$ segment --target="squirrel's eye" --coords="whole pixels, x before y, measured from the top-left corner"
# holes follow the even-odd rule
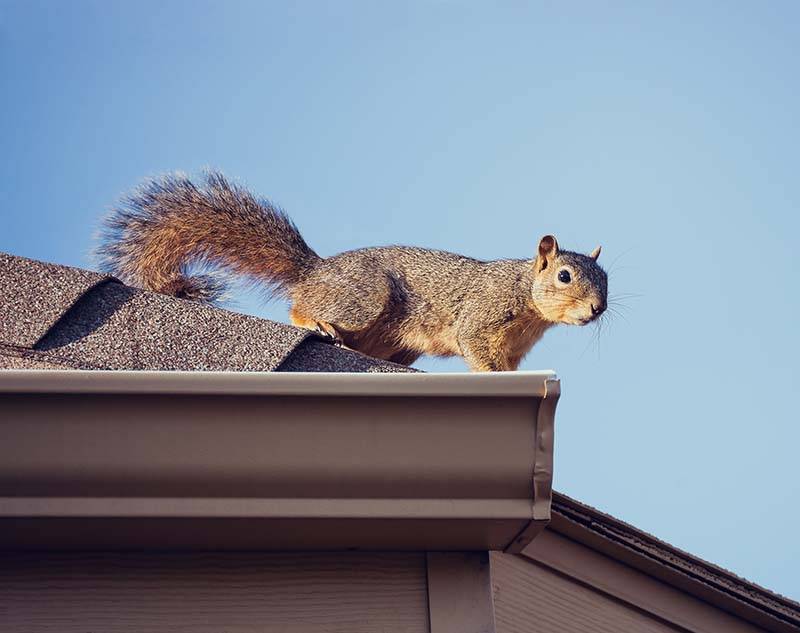
[[[566,284],[570,282],[571,280],[571,276],[568,270],[564,269],[562,269],[558,274],[558,280],[562,283]]]

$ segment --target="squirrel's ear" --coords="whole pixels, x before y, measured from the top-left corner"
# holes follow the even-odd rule
[[[536,262],[536,267],[539,272],[545,269],[550,261],[555,258],[558,252],[558,244],[554,235],[546,235],[541,238],[538,248],[538,256]]]
[[[601,252],[601,246],[597,246],[589,255],[589,257],[596,261],[598,258]]]

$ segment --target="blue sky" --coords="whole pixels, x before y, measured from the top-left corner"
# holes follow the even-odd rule
[[[592,328],[563,327],[549,332],[523,363],[522,369],[556,368],[564,393],[557,418],[556,486],[560,490],[774,590],[800,599],[800,495],[798,385],[800,287],[798,275],[800,104],[800,4],[775,2],[574,3],[368,2],[12,2],[0,0],[0,213],[0,251],[86,267],[99,217],[126,191],[145,177],[176,169],[192,173],[214,166],[285,207],[320,255],[362,246],[398,243],[447,249],[481,258],[531,257],[540,236],[553,231],[565,248],[587,251],[601,243],[612,294],[636,295],[597,340]],[[237,309],[285,321],[286,305],[263,305],[255,293],[241,296]],[[462,361],[422,360],[417,366],[430,371],[465,370]],[[758,547],[747,537],[759,532]]]

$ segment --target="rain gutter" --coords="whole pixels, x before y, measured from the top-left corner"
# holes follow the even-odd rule
[[[550,521],[554,417],[561,384],[551,371],[480,374],[402,374],[42,371],[0,371],[0,549],[53,549],[488,550],[520,551]]]

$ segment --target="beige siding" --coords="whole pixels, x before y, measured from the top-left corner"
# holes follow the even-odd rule
[[[559,574],[514,555],[492,553],[492,582],[494,594],[496,633],[618,633],[625,632],[648,633],[671,633],[684,630],[669,625]]]
[[[586,588],[600,596],[605,596],[623,608],[646,614],[654,620],[669,623],[677,628],[695,633],[763,633],[764,629],[693,596],[669,584],[622,563],[615,559],[555,532],[548,528],[522,552],[519,563],[531,566],[531,573],[550,573],[575,585]],[[501,566],[506,562],[503,555],[498,561]],[[776,628],[781,632],[787,628]]]
[[[425,553],[349,553],[124,554],[120,553],[66,554],[0,554],[0,631],[79,633],[182,633],[383,633],[421,633],[429,631]]]

